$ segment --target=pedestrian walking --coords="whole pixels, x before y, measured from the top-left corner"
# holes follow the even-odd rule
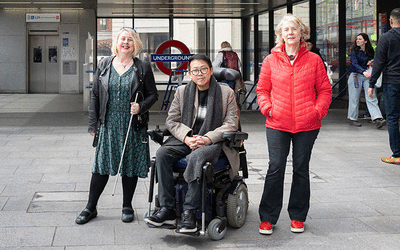
[[[380,37],[378,43],[375,53],[373,71],[369,83],[368,93],[371,98],[375,96],[375,84],[382,72],[383,73],[382,82],[386,115],[389,137],[390,147],[392,151],[392,155],[388,157],[381,157],[382,162],[400,164],[400,134],[399,130],[400,108],[400,8],[396,8],[391,11],[390,18],[390,25],[392,29]]]

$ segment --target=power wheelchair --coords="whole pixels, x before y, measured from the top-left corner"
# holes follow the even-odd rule
[[[200,230],[190,234],[195,236],[204,235],[207,233],[212,240],[220,240],[225,236],[228,223],[231,227],[238,228],[243,226],[246,219],[248,207],[248,195],[247,186],[244,179],[248,177],[246,154],[243,143],[248,137],[247,133],[239,131],[237,132],[227,132],[223,133],[223,138],[229,147],[237,149],[239,153],[240,161],[240,171],[242,175],[237,174],[232,181],[230,178],[229,173],[230,166],[227,157],[222,153],[214,167],[210,162],[204,164],[202,172],[202,203],[201,210],[196,212],[196,219],[201,221]],[[174,174],[176,213],[178,219],[183,211],[183,205],[188,187],[188,185],[184,180],[183,176],[187,163],[186,158],[182,158],[177,163],[173,170]],[[151,207],[153,200],[154,187],[156,180],[156,169],[155,164],[156,160],[153,156],[150,164],[150,184],[148,201],[149,203],[149,211],[145,213],[144,218],[161,208],[156,194],[155,198],[155,206],[153,211]],[[153,141],[161,145],[164,143],[164,138],[170,134],[167,129],[161,129],[157,125],[155,130],[148,130],[147,133]],[[213,72],[218,82],[228,79],[229,82],[236,80],[237,74],[231,70],[222,69]]]

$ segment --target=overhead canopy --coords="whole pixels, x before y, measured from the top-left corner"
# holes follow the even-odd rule
[[[241,18],[264,12],[272,8],[285,5],[288,0],[35,0],[31,1],[23,0],[0,0],[0,8],[5,9],[22,9],[36,11],[43,11],[81,9],[94,9],[99,17],[109,18],[116,17],[141,17],[152,18],[161,17],[165,18],[170,17],[213,18],[217,17],[230,18]]]

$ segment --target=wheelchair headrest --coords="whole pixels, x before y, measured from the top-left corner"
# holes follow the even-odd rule
[[[214,68],[213,73],[214,76],[218,82],[228,81],[229,82],[233,82],[239,79],[240,77],[240,72],[233,69],[227,68]]]

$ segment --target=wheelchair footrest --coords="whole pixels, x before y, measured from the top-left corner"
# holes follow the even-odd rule
[[[179,229],[179,228],[174,231],[177,233],[191,236],[195,236],[196,237],[200,236],[200,230],[198,227],[196,232],[189,232],[191,233],[184,232],[180,232]]]

